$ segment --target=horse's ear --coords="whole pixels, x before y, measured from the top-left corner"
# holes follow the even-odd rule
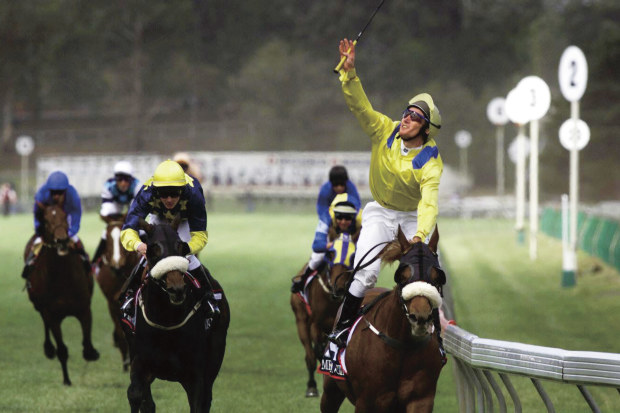
[[[180,213],[176,215],[175,216],[173,220],[170,225],[171,225],[174,230],[177,231],[181,221],[181,217]]]
[[[138,228],[143,230],[150,236],[152,235],[154,226],[150,224],[147,221],[142,218],[140,218],[138,224]]]
[[[398,230],[397,239],[400,245],[403,256],[404,255],[410,250],[411,246],[410,242],[409,241],[399,225]]]
[[[438,250],[438,244],[439,238],[438,225],[436,225],[433,233],[430,239],[428,244],[429,248],[432,252],[436,254]]]

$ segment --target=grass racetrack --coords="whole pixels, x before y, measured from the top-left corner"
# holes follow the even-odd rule
[[[290,278],[308,258],[316,221],[315,214],[217,212],[209,213],[209,243],[199,256],[224,287],[232,308],[226,356],[214,389],[213,412],[319,412],[319,399],[304,398],[306,376],[303,354],[288,301]],[[620,319],[617,305],[620,294],[620,279],[618,273],[586,256],[579,255],[580,274],[575,288],[561,289],[561,247],[559,241],[540,235],[539,240],[539,259],[534,262],[529,260],[527,247],[517,245],[511,221],[475,221],[440,220],[442,258],[448,273],[458,325],[478,336],[574,350],[620,352],[617,329]],[[0,412],[117,412],[130,410],[125,394],[130,378],[122,372],[120,354],[112,344],[112,325],[103,295],[96,284],[93,299],[93,342],[102,355],[97,362],[85,362],[81,356],[80,330],[76,318],[67,318],[63,323],[63,334],[69,350],[69,372],[73,386],[63,386],[60,366],[57,360],[48,360],[43,353],[43,328],[41,318],[29,301],[20,278],[23,248],[32,231],[32,215],[0,216],[0,327],[0,387],[3,395],[0,399]],[[153,396],[159,412],[189,411],[181,385],[157,380],[153,386]],[[458,408],[450,360],[440,378],[435,407],[436,412],[456,412]],[[549,384],[548,389],[557,411],[588,411],[575,387]],[[93,212],[83,216],[80,234],[88,252],[92,254],[104,225]],[[617,392],[590,388],[603,411],[619,410],[620,402]],[[522,398],[524,412],[545,410],[541,401],[535,395]],[[392,286],[392,268],[385,268],[380,278],[380,286]],[[341,411],[353,412],[352,406],[346,400]],[[516,387],[534,389],[525,379]]]

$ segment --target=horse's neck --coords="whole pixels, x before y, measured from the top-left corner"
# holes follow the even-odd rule
[[[406,318],[404,312],[399,296],[398,290],[394,289],[384,298],[379,301],[370,312],[369,317],[378,329],[393,338],[404,340],[411,337],[409,323]]]

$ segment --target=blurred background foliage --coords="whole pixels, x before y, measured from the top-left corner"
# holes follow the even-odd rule
[[[369,142],[344,104],[337,77],[331,70],[338,60],[337,43],[343,37],[355,38],[380,1],[376,0],[252,0],[43,0],[3,0],[0,4],[0,94],[2,113],[2,168],[14,167],[20,162],[14,152],[14,139],[21,134],[52,129],[125,126],[128,134],[107,139],[106,152],[144,151],[166,153],[181,150],[368,150]],[[475,140],[469,151],[470,170],[477,188],[495,188],[495,129],[486,118],[486,106],[493,97],[506,95],[523,76],[538,75],[552,88],[552,107],[541,123],[541,199],[568,191],[568,154],[557,139],[559,125],[570,116],[570,105],[560,94],[557,78],[558,62],[565,47],[575,44],[583,50],[588,60],[589,83],[581,104],[581,115],[593,132],[589,145],[580,152],[581,199],[589,201],[620,198],[620,178],[614,173],[618,151],[616,131],[620,123],[620,7],[618,0],[444,0],[424,1],[387,0],[358,44],[357,70],[374,107],[396,119],[409,98],[420,91],[431,92],[442,112],[444,124],[438,141],[445,164],[458,165],[459,154],[453,138],[456,130],[467,129]],[[200,130],[203,139],[194,140],[189,148],[179,140],[151,141],[148,131],[154,124],[212,122],[221,126],[217,138],[212,130]],[[68,146],[57,133],[55,141],[34,153],[92,152],[98,150],[78,142]],[[506,126],[507,144],[517,135],[515,127]],[[508,185],[514,177],[507,171]]]

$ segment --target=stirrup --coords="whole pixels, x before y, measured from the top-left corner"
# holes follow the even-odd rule
[[[341,329],[337,329],[328,335],[327,339],[331,342],[335,344],[340,348],[346,347],[348,335],[351,326],[347,326]]]

